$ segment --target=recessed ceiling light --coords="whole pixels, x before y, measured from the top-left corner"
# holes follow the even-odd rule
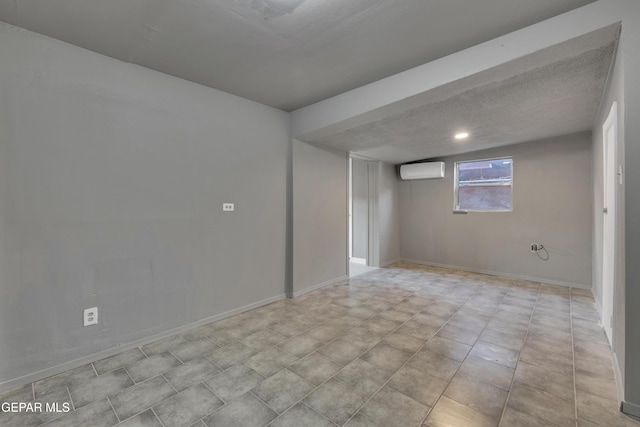
[[[464,139],[468,137],[470,135],[466,132],[461,132],[456,134],[455,135],[455,139]]]

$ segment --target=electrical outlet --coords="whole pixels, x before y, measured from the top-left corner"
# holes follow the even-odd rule
[[[88,326],[98,324],[98,309],[97,307],[94,307],[90,308],[84,309],[83,314],[84,323],[83,324],[84,326]]]
[[[234,211],[234,203],[223,203],[223,211]]]

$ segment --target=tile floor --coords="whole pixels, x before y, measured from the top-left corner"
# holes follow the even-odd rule
[[[365,273],[377,270],[379,268],[377,267],[372,267],[353,262],[349,262],[349,277],[354,277],[359,275]]]
[[[1,401],[69,402],[73,410],[67,414],[45,413],[18,414],[0,413],[0,426],[235,426],[430,426],[435,427],[456,426],[640,426],[638,422],[618,413],[609,349],[589,291],[401,263],[352,278],[349,284],[326,287],[293,300],[284,300],[89,364],[0,395]]]

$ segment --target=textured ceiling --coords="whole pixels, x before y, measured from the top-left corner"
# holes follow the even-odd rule
[[[236,0],[0,0],[0,20],[92,50],[99,53],[199,83],[285,110],[293,110],[508,33],[589,3],[594,0]]]
[[[619,26],[612,26],[501,65],[487,71],[425,93],[399,105],[388,105],[370,114],[371,118],[367,120],[356,118],[344,124],[317,130],[309,135],[301,135],[298,139],[318,145],[396,164],[423,159],[451,155],[590,130],[603,94],[609,69],[616,49]],[[464,141],[455,140],[454,134],[461,131],[470,132],[470,137]]]

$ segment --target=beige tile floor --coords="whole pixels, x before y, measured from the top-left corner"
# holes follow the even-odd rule
[[[0,426],[242,426],[461,426],[640,426],[640,423],[618,413],[610,352],[589,291],[401,263],[352,278],[348,284],[326,287],[293,300],[284,300],[83,366],[0,395],[1,401],[70,402],[74,411],[64,415],[48,413],[16,414],[0,413]]]

